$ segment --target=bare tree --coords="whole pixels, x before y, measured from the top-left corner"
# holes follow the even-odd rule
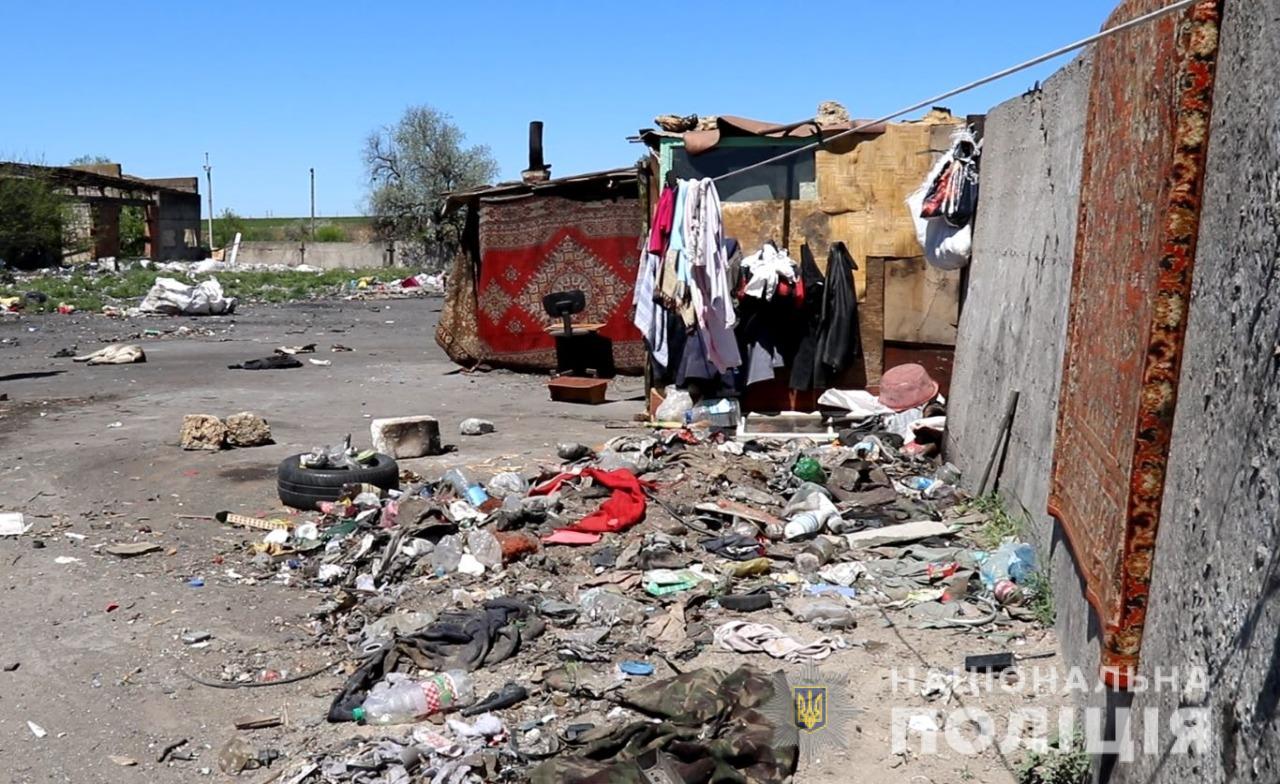
[[[486,145],[465,146],[465,135],[448,115],[432,107],[424,105],[408,108],[398,123],[383,128],[369,135],[365,145],[363,157],[369,180],[368,208],[383,236],[418,244],[424,261],[439,264],[451,257],[460,248],[464,215],[445,216],[442,209],[445,194],[490,183],[497,177],[498,167]]]

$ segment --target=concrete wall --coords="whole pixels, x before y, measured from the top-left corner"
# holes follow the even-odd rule
[[[985,129],[981,198],[967,300],[961,317],[952,384],[953,405],[948,418],[948,456],[964,472],[965,485],[975,490],[993,445],[1010,391],[1021,393],[998,489],[1012,510],[1022,510],[1032,522],[1027,535],[1050,565],[1058,605],[1060,642],[1069,666],[1078,666],[1092,676],[1099,661],[1095,622],[1083,595],[1069,549],[1046,512],[1073,259],[1091,64],[1085,54],[1047,80],[1041,90],[1003,103],[988,114]]]
[[[1227,0],[1224,17],[1201,227],[1183,368],[1141,660],[1143,673],[1193,666],[1207,667],[1208,693],[1179,689],[1136,694],[1133,709],[1160,708],[1160,749],[1170,748],[1169,715],[1179,706],[1204,706],[1211,720],[1209,752],[1198,756],[1142,757],[1117,772],[1116,782],[1280,782],[1280,593],[1280,359],[1280,265],[1280,84],[1274,76],[1280,63],[1280,0]]]
[[[1185,352],[1141,657],[1141,673],[1150,680],[1178,671],[1177,683],[1133,694],[1130,737],[1139,743],[1136,759],[1118,764],[1102,779],[1113,784],[1280,781],[1280,464],[1280,142],[1280,83],[1273,77],[1280,60],[1280,0],[1226,0],[1205,193]],[[948,448],[972,485],[980,474],[1008,389],[1021,389],[1022,397],[1001,485],[1002,495],[1032,514],[1031,539],[1051,549],[1059,636],[1068,665],[1096,673],[1098,645],[1068,551],[1045,515],[1079,185],[1088,64],[1077,61],[1050,79],[1042,92],[1002,104],[988,116],[981,210],[969,295],[958,341]],[[1209,745],[1196,754],[1171,753],[1175,709],[1203,708]],[[1146,709],[1156,709],[1155,747],[1144,742]],[[1207,688],[1186,677],[1190,668],[1204,668]],[[1083,699],[1095,705],[1104,697],[1093,693]]]
[[[249,264],[297,266],[303,263],[324,269],[354,269],[392,266],[398,253],[389,252],[387,243],[364,243],[344,242],[322,243],[302,243],[286,241],[254,241],[242,242],[236,263]]]
[[[160,192],[154,229],[156,234],[151,254],[154,260],[163,261],[186,260],[201,260],[207,255],[200,245],[201,200],[198,193],[182,193]]]

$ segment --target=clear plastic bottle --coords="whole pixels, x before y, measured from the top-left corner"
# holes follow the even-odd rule
[[[1010,580],[1016,583],[1024,583],[1036,569],[1034,548],[1029,543],[1019,543],[1012,540],[1006,540],[995,551],[988,554],[981,560],[980,571],[981,578],[987,589],[994,589],[997,584],[1003,580]]]
[[[474,506],[478,508],[489,499],[489,495],[481,485],[471,482],[460,469],[454,468],[446,472],[442,477],[441,481],[451,486],[459,496],[465,498]]]
[[[740,409],[737,399],[723,398],[711,400],[704,400],[684,413],[685,424],[692,424],[707,421],[712,428],[728,429],[736,427],[740,416]]]
[[[786,604],[787,608],[797,620],[810,623],[821,628],[851,628],[856,626],[856,617],[851,609],[840,600],[823,597],[797,597]]]
[[[460,670],[451,670],[420,681],[404,679],[397,682],[381,681],[370,691],[361,707],[353,709],[353,718],[374,725],[384,725],[408,723],[439,713],[445,713],[470,704],[474,701],[474,688],[469,675]]]
[[[435,546],[431,552],[431,561],[432,569],[438,574],[449,574],[457,570],[463,551],[461,538],[456,535],[450,535],[442,538]]]
[[[488,569],[494,569],[501,566],[503,562],[501,545],[491,532],[484,529],[473,529],[466,535],[467,548],[476,559]]]

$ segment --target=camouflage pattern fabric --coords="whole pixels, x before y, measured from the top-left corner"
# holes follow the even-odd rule
[[[797,752],[795,745],[779,745],[773,722],[757,710],[773,696],[775,686],[772,677],[748,665],[729,673],[711,668],[695,670],[630,692],[621,701],[626,706],[664,721],[657,723],[635,721],[586,746],[578,757],[562,756],[541,764],[530,773],[533,784],[649,784],[636,758],[655,749],[667,755],[686,784],[718,784],[725,781],[743,784],[780,784],[796,770]]]

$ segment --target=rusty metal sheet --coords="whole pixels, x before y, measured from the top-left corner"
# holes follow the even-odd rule
[[[1222,0],[1203,0],[1189,8],[1109,38],[1097,45],[1090,94],[1080,207],[1049,510],[1063,524],[1102,627],[1104,680],[1123,689],[1138,661],[1175,403],[1197,235]],[[1110,26],[1161,8],[1164,0],[1126,0],[1111,17]]]

